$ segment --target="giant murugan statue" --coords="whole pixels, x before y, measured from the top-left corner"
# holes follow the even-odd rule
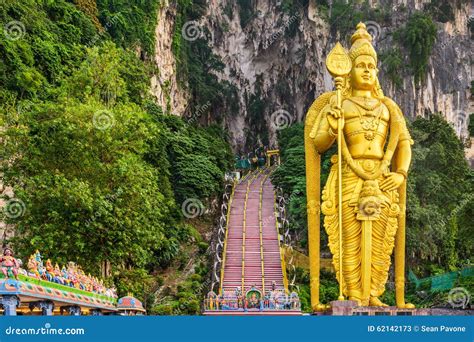
[[[380,299],[387,282],[392,253],[395,247],[395,277],[396,303],[399,308],[413,308],[413,304],[405,303],[404,295],[405,269],[404,263],[405,248],[406,178],[411,159],[411,146],[413,142],[407,129],[403,114],[395,102],[384,96],[378,80],[377,54],[371,43],[372,39],[363,23],[359,23],[351,39],[351,48],[347,52],[338,42],[327,58],[326,65],[335,82],[336,90],[321,94],[309,108],[305,123],[305,152],[306,164],[311,297],[313,310],[322,310],[325,306],[319,302],[320,232],[320,210],[324,216],[324,226],[329,238],[328,244],[333,257],[333,263],[340,289],[339,301],[347,298],[365,306],[387,306]],[[320,200],[320,155],[329,149],[336,141],[339,152],[331,157],[332,166]]]

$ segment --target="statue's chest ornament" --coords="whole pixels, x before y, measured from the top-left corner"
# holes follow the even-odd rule
[[[370,105],[366,97],[362,103],[356,99],[350,98],[349,100],[355,104],[357,109],[361,126],[364,131],[364,137],[367,141],[371,141],[375,138],[375,133],[378,129],[380,122],[383,110],[382,111],[381,101],[376,101],[376,104]],[[361,111],[360,106],[364,111],[364,115],[362,115]]]

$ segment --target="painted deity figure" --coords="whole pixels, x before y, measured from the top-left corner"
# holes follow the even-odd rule
[[[31,255],[28,260],[28,265],[27,263],[28,271],[28,275],[39,279],[40,278],[40,274],[38,270],[38,264],[36,260],[34,255]]]
[[[54,281],[54,268],[50,259],[47,259],[45,267],[46,272],[45,272],[47,280],[50,281]]]
[[[351,49],[344,54],[349,57],[352,64],[350,73],[342,78],[340,107],[335,91],[324,93],[313,103],[308,112],[305,125],[305,140],[311,284],[312,307],[318,311],[319,298],[319,212],[324,213],[324,226],[329,238],[328,244],[333,256],[333,263],[343,295],[363,306],[387,306],[379,298],[384,293],[396,237],[398,246],[395,254],[396,296],[397,306],[401,308],[413,308],[412,304],[404,302],[404,265],[406,180],[411,158],[411,146],[413,142],[407,129],[405,118],[396,103],[384,95],[378,80],[377,54],[371,43],[372,39],[363,23],[359,23],[351,39]],[[322,204],[319,197],[320,167],[320,155],[328,150],[337,140],[338,124],[342,125],[341,147],[342,157],[342,253],[340,249],[339,223],[338,164],[338,154],[332,156],[330,173],[322,193]],[[339,259],[342,254],[342,271]]]
[[[5,248],[3,255],[4,256],[0,256],[1,269],[3,274],[5,278],[9,278],[11,273],[13,277],[17,280],[18,280],[18,273],[19,265],[18,261],[14,258],[13,253],[13,251],[9,248]]]

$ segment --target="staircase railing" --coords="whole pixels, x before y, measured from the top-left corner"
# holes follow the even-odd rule
[[[235,186],[235,180],[232,184],[232,188],[227,205],[225,216],[222,210],[221,215],[218,239],[219,245],[222,246],[222,240],[219,238],[224,235],[223,247],[222,252],[222,257],[220,277],[219,284],[220,284],[219,289],[219,293],[222,294],[222,289],[223,283],[226,258],[228,230],[229,221],[232,204],[234,196]],[[215,264],[214,272],[216,272],[217,264]],[[221,260],[217,253],[216,255],[219,261]],[[216,279],[218,274],[215,273]],[[224,227],[223,223],[225,223],[225,230]],[[218,251],[216,248],[216,254]],[[224,220],[221,219],[224,218]]]
[[[289,222],[287,218],[286,209],[287,201],[283,194],[282,188],[278,188],[274,194],[276,198],[275,205],[275,209],[277,213],[277,229],[278,233],[282,238],[280,242],[281,258],[282,264],[282,268],[284,272],[284,280],[286,280],[286,284],[285,288],[289,291],[289,287],[294,287],[299,292],[299,287],[295,284],[296,278],[296,268],[293,261],[293,243],[289,228]],[[287,251],[290,255],[290,259],[288,261],[288,267],[291,271],[291,279],[290,283],[287,276],[285,257],[283,249],[283,245],[285,246]]]

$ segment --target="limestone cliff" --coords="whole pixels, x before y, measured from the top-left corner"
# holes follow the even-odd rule
[[[303,120],[306,112],[312,101],[321,93],[332,88],[332,81],[325,68],[324,61],[327,53],[338,38],[348,47],[347,35],[340,37],[333,27],[348,16],[343,11],[340,18],[334,15],[335,1],[327,1],[325,8],[320,0],[296,1],[276,1],[260,0],[244,1],[222,0],[208,0],[205,14],[194,24],[211,32],[209,43],[214,53],[219,56],[226,66],[217,75],[221,81],[227,81],[237,89],[239,107],[236,113],[220,107],[219,112],[226,112],[223,123],[229,131],[234,146],[238,151],[243,147],[251,148],[257,141],[272,145],[276,144],[276,131],[292,122]],[[449,20],[436,21],[436,41],[429,59],[425,80],[416,87],[414,77],[405,65],[408,61],[405,53],[399,73],[402,83],[397,88],[388,76],[384,64],[380,65],[380,80],[385,94],[399,103],[405,115],[411,118],[435,112],[442,112],[446,119],[453,124],[459,136],[466,137],[470,100],[472,48],[468,25],[469,17],[472,21],[472,8],[470,2],[460,0],[451,2]],[[396,29],[404,25],[411,14],[418,10],[424,10],[432,2],[424,0],[367,1],[368,6],[376,12],[385,11],[384,21],[370,21],[370,28],[379,54],[390,53],[390,49],[394,44],[393,34]],[[161,90],[164,79],[169,81],[173,103],[171,107],[177,114],[181,114],[186,101],[173,73],[173,58],[170,54],[169,43],[173,15],[169,16],[169,9],[162,8],[157,27],[157,46],[155,59],[160,69]],[[164,94],[157,85],[154,94]]]
[[[157,14],[157,23],[155,31],[155,50],[153,58],[157,71],[153,76],[151,80],[151,93],[154,97],[157,104],[163,108],[166,112],[171,112],[181,116],[184,113],[189,97],[183,87],[178,85],[177,76],[176,60],[172,50],[172,44],[176,15],[176,6],[170,3],[166,0],[161,5]]]

